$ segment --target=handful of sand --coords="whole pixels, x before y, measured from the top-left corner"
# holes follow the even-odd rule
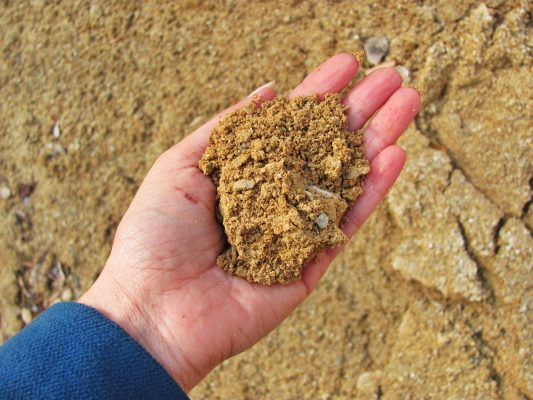
[[[258,106],[254,103],[234,112],[219,123],[210,134],[209,145],[200,162],[200,170],[212,179],[217,188],[219,210],[227,239],[228,246],[217,260],[218,265],[227,271],[251,281],[264,284],[289,283],[300,278],[305,265],[321,250],[342,245],[347,238],[339,228],[340,219],[351,203],[361,195],[364,176],[369,172],[369,164],[365,157],[362,132],[349,132],[344,107],[340,102],[340,95],[330,94],[321,102],[314,96],[303,96],[290,100],[280,97]]]

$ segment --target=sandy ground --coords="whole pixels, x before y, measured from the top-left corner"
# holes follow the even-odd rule
[[[368,38],[380,34],[390,39],[388,59],[403,63],[424,92],[422,112],[401,142],[410,158],[397,186],[332,267],[314,294],[282,326],[249,351],[224,363],[193,391],[192,398],[366,399],[429,398],[490,398],[523,399],[533,396],[533,208],[531,202],[533,167],[533,75],[531,3],[526,1],[448,2],[369,1],[301,2],[153,2],[131,1],[59,2],[6,0],[0,4],[0,92],[0,337],[6,340],[51,303],[77,297],[90,285],[106,260],[115,228],[143,177],[156,156],[215,113],[266,82],[276,80],[279,91],[286,92],[322,60],[339,51],[361,49]]]

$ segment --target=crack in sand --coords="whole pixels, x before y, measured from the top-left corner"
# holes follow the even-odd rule
[[[494,297],[494,291],[488,280],[486,276],[487,272],[487,268],[475,254],[470,244],[468,236],[464,227],[459,218],[456,218],[456,222],[458,226],[464,244],[464,248],[466,252],[468,257],[476,264],[477,268],[477,275],[480,282],[484,290],[488,292],[490,298],[493,299]]]

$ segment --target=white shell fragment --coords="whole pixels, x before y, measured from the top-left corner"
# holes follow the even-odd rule
[[[366,58],[371,65],[375,65],[379,63],[384,57],[387,53],[389,48],[389,42],[387,38],[382,36],[376,36],[371,38],[365,43],[364,47]]]
[[[316,223],[320,229],[324,229],[328,225],[329,219],[329,217],[324,213],[320,213],[316,219]]]
[[[314,185],[310,185],[306,187],[306,191],[314,194],[318,194],[328,198],[334,198],[338,197],[336,194],[331,192],[324,189],[322,189]]]
[[[52,134],[54,138],[59,138],[61,134],[60,126],[58,121],[57,120],[54,124],[52,131]]]
[[[246,179],[242,179],[235,182],[234,181],[233,187],[233,191],[238,192],[249,189],[253,188],[255,184],[255,180]]]
[[[399,65],[394,68],[399,72],[399,73],[402,77],[403,81],[406,82],[409,80],[410,71],[405,67],[401,65]]]

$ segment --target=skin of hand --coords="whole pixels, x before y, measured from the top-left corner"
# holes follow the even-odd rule
[[[199,171],[198,162],[206,147],[211,129],[227,114],[251,101],[263,102],[276,96],[273,88],[263,87],[247,98],[219,114],[159,157],[148,173],[117,229],[111,253],[100,276],[79,301],[98,310],[125,330],[153,356],[185,391],[189,391],[216,366],[224,360],[252,346],[282,322],[310,293],[340,250],[336,248],[323,251],[305,268],[302,279],[288,285],[262,286],[228,274],[216,265],[216,259],[224,245],[223,231],[215,219],[216,190],[211,180]],[[394,144],[421,107],[419,94],[415,89],[402,87],[402,78],[394,68],[381,68],[363,78],[349,91],[343,101],[348,107],[348,125],[351,130],[364,128],[364,137],[371,170],[364,183],[364,193],[347,213],[343,230],[350,238],[376,207],[396,180],[405,162],[405,151]],[[342,53],[328,59],[304,79],[288,96],[340,92],[355,76],[359,66],[354,56]]]

